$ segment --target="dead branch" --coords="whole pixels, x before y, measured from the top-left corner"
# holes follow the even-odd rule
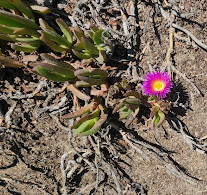
[[[182,31],[188,35],[190,38],[191,36],[191,38],[196,44],[197,42],[197,46],[198,45],[202,48],[206,50],[207,50],[207,45],[203,43],[194,36],[191,32],[184,28],[179,26],[180,25],[178,25],[174,23],[170,24],[173,25],[171,26]]]
[[[12,123],[11,118],[11,116],[15,108],[16,108],[17,102],[14,102],[13,104],[5,115],[5,122],[7,126],[8,129]]]
[[[11,178],[2,176],[0,174],[0,180],[2,180],[8,183],[13,183],[26,185],[37,189],[38,190],[42,193],[49,195],[53,195],[52,194],[43,189],[39,184],[37,184],[30,182],[24,182],[26,181]]]

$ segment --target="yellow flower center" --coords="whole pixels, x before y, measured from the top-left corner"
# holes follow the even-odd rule
[[[160,80],[157,80],[153,82],[152,87],[154,90],[155,91],[163,91],[166,85],[165,82],[164,82]]]

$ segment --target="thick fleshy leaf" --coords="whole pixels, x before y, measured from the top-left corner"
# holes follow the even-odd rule
[[[161,111],[159,109],[158,114],[160,118],[159,122],[157,123],[157,127],[160,127],[163,123],[165,120],[165,114]]]
[[[96,130],[101,128],[101,126],[107,119],[108,115],[102,105],[100,103],[99,107],[101,111],[101,113],[100,117],[98,121],[97,120],[95,124],[91,129],[91,131],[96,131]]]
[[[124,106],[124,102],[125,98],[124,100],[120,100],[122,101],[116,105],[112,113],[113,114],[117,112],[118,110]]]
[[[40,66],[45,68],[52,73],[57,73],[63,75],[71,80],[75,78],[74,73],[74,72],[68,69],[54,65],[46,63],[45,63],[39,62],[41,63],[37,63],[37,66]],[[36,68],[33,69],[36,70]],[[46,76],[48,75],[43,75]]]
[[[81,69],[76,71],[75,74],[77,77],[78,75],[85,76],[90,76],[94,78],[100,78],[102,77],[107,78],[108,74],[105,70],[100,69],[96,68],[92,68],[94,69]]]
[[[152,123],[152,129],[153,129],[158,126],[156,125],[158,124],[160,120],[160,115],[159,117],[158,113],[156,113],[153,118]]]
[[[74,28],[73,26],[73,31],[75,35],[79,42],[80,40],[81,42],[81,39],[84,35],[83,31],[77,26],[75,26]]]
[[[30,35],[34,37],[38,37],[39,39],[40,35],[36,30],[35,30],[27,28],[16,28],[13,32],[13,34],[18,35]]]
[[[25,16],[29,17],[30,19],[35,20],[34,16],[29,7],[28,7],[20,0],[6,0],[12,3],[17,9],[18,10]]]
[[[98,108],[95,110],[90,114],[88,114],[84,116],[80,119],[75,122],[75,123],[71,128],[71,129],[75,129],[79,127],[82,123],[88,120],[92,119],[96,117],[99,117],[100,113],[100,109]]]
[[[91,29],[95,32],[97,32],[99,30],[97,26],[93,24],[90,25],[90,29]]]
[[[153,106],[151,109],[150,118],[154,118],[152,117],[158,112],[160,108],[157,106]]]
[[[47,35],[43,34],[45,33],[43,32],[42,31],[40,39],[49,47],[54,51],[57,52],[62,52],[66,50],[66,49],[61,47],[56,43],[50,39]]]
[[[127,104],[131,104],[140,105],[141,101],[140,99],[136,98],[131,98],[127,97],[125,101]]]
[[[68,37],[73,35],[72,34],[70,35],[69,30],[71,29],[67,29],[66,30],[67,26],[61,19],[58,19],[56,20],[58,24],[62,29],[60,30],[62,30],[64,35],[66,36],[64,37],[59,34],[52,28],[42,19],[40,19],[39,18],[40,26],[43,30],[45,35],[58,44],[66,49],[66,50],[71,48],[73,41],[72,39],[72,42],[70,39],[73,37]],[[69,40],[71,41],[69,41],[68,42],[68,38],[69,38]]]
[[[120,116],[120,118],[118,119],[122,120],[128,118],[128,117],[132,112],[132,110],[130,109],[125,110],[127,111],[121,111],[119,112]]]
[[[81,80],[88,83],[92,85],[100,85],[105,82],[105,81],[107,77],[107,72],[103,70],[99,69],[90,69],[92,70],[84,69],[79,69],[81,70],[76,70],[74,74]]]
[[[72,44],[67,41],[67,39],[56,33],[43,31],[44,34],[52,41],[56,43],[66,51],[71,49]]]
[[[88,35],[89,35],[92,40],[93,38],[94,32],[90,31],[89,30]]]
[[[81,136],[87,136],[95,134],[102,128],[100,127],[96,129],[90,129],[87,131],[82,132],[77,135]]]
[[[74,44],[73,49],[73,50],[78,51],[80,51],[84,49],[84,47],[83,43],[77,42],[79,43]]]
[[[3,8],[15,10],[16,8],[12,3],[7,0],[1,0],[0,3],[0,7],[4,7]]]
[[[85,49],[89,50],[91,53],[98,56],[99,55],[99,51],[98,50],[93,43],[90,42],[86,37],[82,37],[81,40],[81,44],[82,42],[84,46],[85,48]]]
[[[32,5],[30,6],[33,11],[40,14],[47,14],[51,12],[51,11],[48,7],[36,5]]]
[[[89,101],[90,100],[90,96],[89,96],[82,92],[75,86],[71,84],[68,88],[68,90],[69,90],[80,99],[85,101]]]
[[[19,37],[15,39],[19,42],[27,43],[33,45],[40,45],[41,43],[41,41],[37,38],[22,37]]]
[[[41,18],[40,17],[39,22],[41,29],[42,29],[47,32],[51,32],[56,33],[56,31],[51,27]]]
[[[133,91],[128,91],[123,95],[126,97],[133,96],[139,99],[141,99],[141,96],[139,92]]]
[[[92,58],[92,56],[88,54],[76,51],[77,50],[72,49],[72,51],[78,58],[83,59],[88,59]]]
[[[24,65],[24,64],[16,60],[12,59],[9,57],[0,56],[0,60],[1,64],[5,64],[3,65],[16,68],[23,67]]]
[[[15,15],[11,13],[6,11],[0,10],[0,24],[2,24],[7,26],[16,27],[20,27],[20,28],[24,27],[34,29],[36,30],[40,28],[39,27],[36,23],[31,20],[18,15]]]
[[[17,28],[13,27],[9,27],[4,25],[0,25],[0,33],[12,35],[14,34],[14,30]]]
[[[43,76],[51,80],[58,82],[63,82],[67,81],[71,79],[71,77],[68,77],[62,74],[56,73],[57,72],[52,72],[46,68],[42,66],[35,66],[33,69],[33,71],[38,73]]]
[[[11,38],[10,36],[4,34],[0,34],[0,39],[7,41],[14,42],[15,42],[15,38]]]
[[[63,61],[56,60],[55,58],[50,55],[49,55],[45,53],[41,54],[40,54],[42,58],[43,58],[49,63],[57,66],[60,67],[73,71],[75,71],[75,68],[71,65]]]
[[[31,52],[36,51],[39,47],[39,46],[25,45],[21,45],[13,44],[11,45],[12,49],[13,49],[17,51],[21,51],[30,53]]]
[[[77,112],[67,114],[63,116],[62,117],[62,118],[69,119],[76,118],[83,115],[83,114],[88,113],[89,113],[91,108],[93,107],[94,103],[95,102],[91,102],[91,103],[83,107],[76,111]]]
[[[94,32],[93,40],[96,45],[99,45],[104,44],[104,43],[102,36],[102,32],[103,34],[104,30],[98,30],[95,34]]]
[[[98,117],[95,117],[95,118],[88,120],[82,123],[74,132],[74,136],[80,135],[82,133],[86,133],[83,135],[91,135],[86,131],[89,131],[94,125],[98,120]]]
[[[64,21],[60,18],[58,19],[56,19],[56,21],[58,25],[61,29],[64,35],[68,41],[72,46],[73,41],[73,37],[72,33],[70,29]]]

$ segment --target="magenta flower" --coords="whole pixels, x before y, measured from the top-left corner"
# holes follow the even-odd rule
[[[158,99],[162,99],[166,97],[166,94],[170,92],[173,85],[172,81],[171,83],[170,80],[170,75],[166,72],[161,73],[160,70],[155,72],[149,73],[146,74],[148,75],[144,77],[145,81],[143,82],[142,89],[144,94],[155,97],[155,95]]]

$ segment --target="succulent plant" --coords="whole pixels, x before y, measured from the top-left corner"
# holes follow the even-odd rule
[[[39,27],[35,22],[35,19],[33,14],[30,8],[24,4],[21,0],[10,0],[6,1],[1,1],[0,3],[0,7],[21,12],[22,15],[18,15],[8,11],[2,10],[0,10],[0,39],[2,39],[11,42],[15,42],[11,44],[12,48],[18,51],[30,52],[34,51],[39,48],[40,44],[41,46],[41,42],[39,39],[40,34],[36,31],[40,28]]]
[[[32,70],[34,72],[51,80],[58,82],[62,82],[69,81],[73,82],[77,80],[76,76],[74,74],[75,68],[69,64],[63,61],[59,61],[57,60],[53,57],[47,54],[41,54],[41,57],[45,59],[47,61],[45,62],[39,62],[34,64],[33,66],[34,66]]]
[[[158,128],[162,125],[165,120],[165,115],[162,111],[158,105],[156,105],[151,108],[150,118],[152,118],[151,127],[153,130],[155,127],[159,127]]]
[[[104,108],[101,103],[100,98],[97,98],[89,104],[84,107],[73,113],[64,115],[63,118],[70,119],[80,117],[78,120],[76,120],[74,124],[71,128],[71,129],[75,129],[74,134],[74,136],[84,136],[91,135],[96,133],[100,130],[101,126],[106,120],[108,116],[105,109]]]
[[[76,70],[73,66],[68,63],[61,60],[57,60],[53,57],[47,54],[41,54],[41,57],[47,61],[45,62],[38,62],[34,64],[33,65],[32,71],[51,80],[58,82],[63,82],[68,81],[71,83],[75,83],[77,87],[88,87],[94,85],[99,85],[104,84],[107,78],[107,72],[103,70],[99,69],[82,69]]]
[[[104,40],[103,37],[104,30],[100,30],[94,25],[91,26],[92,31],[89,31],[88,33],[91,39],[91,40],[85,36],[84,32],[78,27],[77,26],[73,28],[73,31],[77,39],[77,41],[72,50],[74,54],[78,57],[82,59],[96,59],[99,63],[103,64],[106,60],[106,52],[108,52],[112,51],[112,47],[111,45],[107,45]]]
[[[47,24],[44,20],[40,18],[39,20],[40,26],[42,30],[40,31],[41,35],[40,39],[49,47],[54,51],[56,52],[60,52],[67,51],[71,50],[71,49],[73,42],[73,38],[72,33],[70,29],[65,22],[61,19],[56,19],[56,22],[60,28],[63,34],[63,35],[58,34],[54,29]]]
[[[76,86],[79,87],[86,87],[94,85],[100,85],[104,83],[105,83],[108,74],[107,73],[105,70],[99,69],[93,68],[95,69],[80,69],[75,71],[75,76],[80,80],[76,82]]]
[[[132,113],[135,117],[138,113],[140,108],[141,100],[141,95],[137,92],[133,91],[129,91],[124,94],[125,98],[121,99],[119,103],[116,106],[113,111],[113,113],[118,112],[119,112],[119,118],[120,120],[127,119]]]

